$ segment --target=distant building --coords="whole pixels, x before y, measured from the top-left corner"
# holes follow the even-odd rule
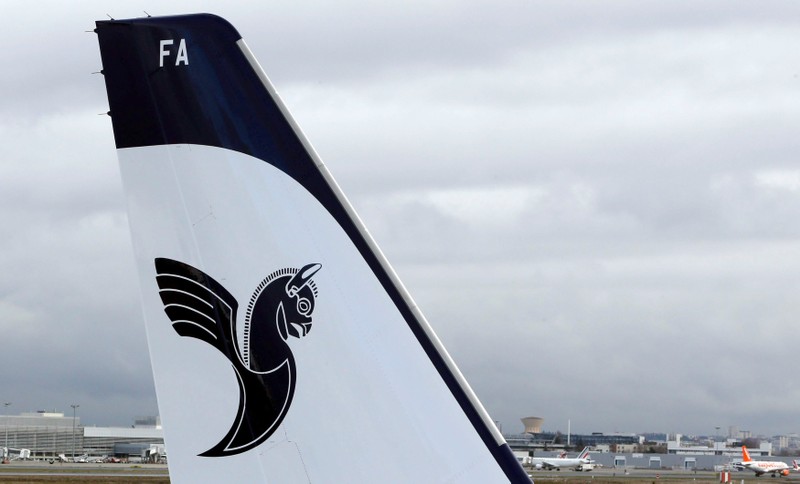
[[[117,446],[124,444],[144,449],[148,448],[152,444],[163,444],[163,434],[158,417],[136,418],[137,425],[130,427],[85,427],[81,425],[79,417],[66,416],[60,412],[39,411],[32,413],[23,413],[19,415],[5,415],[0,418],[0,447],[5,446],[5,436],[7,435],[8,447],[29,449],[33,459],[55,459],[60,453],[67,456],[76,455],[119,455]],[[123,456],[134,455],[126,451]]]
[[[723,442],[710,442],[705,444],[691,443],[683,443],[681,434],[676,434],[675,439],[667,442],[667,450],[668,454],[692,455],[698,456],[703,455],[711,455],[733,457],[737,457],[741,459],[742,452],[741,448],[742,444],[740,440],[736,439],[728,439]],[[761,442],[758,448],[747,448],[752,458],[772,455],[772,444],[769,442]]]
[[[539,433],[508,434],[504,436],[511,449],[520,451],[553,450],[562,449],[566,446],[567,436],[558,432],[543,432]],[[628,433],[624,434],[620,433],[606,434],[600,432],[589,434],[572,434],[569,439],[572,447],[582,447],[587,446],[594,447],[603,445],[612,447],[619,446],[631,446],[645,442],[644,438],[636,434]]]
[[[134,420],[134,427],[139,428],[161,428],[160,416],[137,416]]]
[[[34,458],[47,456],[54,457],[60,454],[71,454],[73,447],[73,441],[76,451],[81,448],[81,430],[79,418],[67,417],[62,413],[56,412],[39,411],[32,413],[23,413],[19,415],[4,415],[0,421],[0,439],[2,439],[2,447],[6,444],[6,435],[8,447],[30,449]]]
[[[147,449],[155,444],[163,444],[163,430],[159,427],[84,427],[83,432],[83,449],[81,453],[86,453],[90,455],[104,455],[120,457],[140,456],[143,450]]]

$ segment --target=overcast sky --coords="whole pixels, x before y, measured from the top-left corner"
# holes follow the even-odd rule
[[[413,1],[382,5],[375,2],[220,2],[167,0],[155,3],[84,1],[72,6],[58,2],[4,1],[0,39],[0,338],[0,397],[14,413],[44,409],[69,413],[74,402],[84,424],[129,426],[134,416],[158,413],[110,120],[102,75],[93,22],[97,19],[169,14],[208,11],[225,17],[237,27],[488,410],[507,432],[522,431],[521,416],[543,416],[545,429],[579,432],[673,432],[711,434],[730,425],[764,434],[800,432],[800,386],[796,385],[800,275],[800,3],[773,1]]]

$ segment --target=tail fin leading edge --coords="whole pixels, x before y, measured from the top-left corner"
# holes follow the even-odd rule
[[[140,280],[148,340],[173,481],[178,482],[224,481],[255,482],[530,482],[495,426],[282,103],[236,29],[220,17],[204,14],[96,22],[103,66]]]

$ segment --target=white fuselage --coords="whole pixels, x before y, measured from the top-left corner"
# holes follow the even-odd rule
[[[554,457],[532,458],[532,463],[536,468],[547,469],[576,468],[582,468],[585,466],[590,466],[592,462],[588,455],[587,449],[585,449],[579,456],[574,458],[562,457]]]
[[[551,458],[549,459],[544,459],[542,463],[542,467],[545,468],[555,469],[560,468],[573,468],[590,463],[588,459],[570,458]]]
[[[786,463],[778,461],[751,461],[747,462],[743,462],[742,466],[747,469],[753,471],[757,476],[769,473],[775,474],[788,472],[790,468]]]

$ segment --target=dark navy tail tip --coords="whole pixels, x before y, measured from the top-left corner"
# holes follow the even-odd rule
[[[184,28],[188,27],[195,28],[200,32],[227,32],[234,42],[240,40],[241,36],[235,27],[225,19],[217,15],[209,13],[198,13],[192,14],[124,19],[97,20],[96,25],[98,29],[107,26],[125,25],[132,26],[137,25],[170,28]]]
[[[263,116],[265,100],[269,96],[239,46],[241,36],[229,22],[218,16],[209,13],[164,17],[146,17],[122,20],[97,20],[97,32],[117,149],[172,144],[195,144],[233,148],[248,154],[253,143],[247,135]]]

